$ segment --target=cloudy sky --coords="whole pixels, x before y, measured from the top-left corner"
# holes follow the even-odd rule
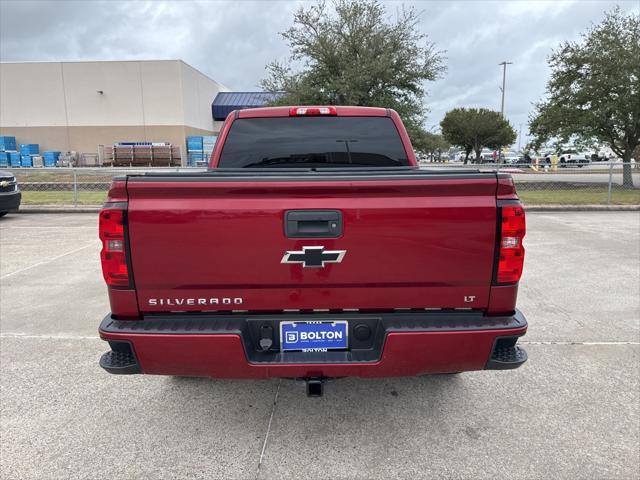
[[[291,25],[293,13],[304,1],[142,1],[130,2],[108,1],[26,1],[0,0],[0,61],[116,60],[127,59],[181,59],[234,90],[258,90],[257,84],[265,74],[264,65],[273,59],[285,59],[289,49],[278,33]],[[440,49],[446,51],[448,71],[442,79],[428,85],[429,94],[425,101],[431,111],[427,123],[428,129],[437,126],[446,111],[457,106],[500,109],[501,60],[514,62],[507,70],[506,115],[517,130],[521,127],[525,135],[531,104],[542,96],[549,73],[545,58],[563,40],[574,40],[594,22],[600,21],[604,12],[619,4],[624,11],[638,11],[640,2],[636,0],[611,2],[581,0],[573,1],[443,1],[384,1],[390,16],[403,6],[414,6],[421,14],[421,28]]]

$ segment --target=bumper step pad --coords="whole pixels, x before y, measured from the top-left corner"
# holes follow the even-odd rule
[[[526,362],[528,357],[526,351],[522,348],[516,345],[511,346],[502,346],[494,348],[494,350],[488,363],[487,364],[486,369],[500,370],[509,369],[514,369],[519,367]]]
[[[136,374],[141,373],[141,370],[133,352],[109,351],[104,353],[100,359],[100,366],[108,372],[114,374]]]

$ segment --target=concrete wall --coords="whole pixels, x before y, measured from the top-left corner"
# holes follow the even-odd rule
[[[65,91],[61,63],[41,63],[7,64],[0,63],[0,127],[33,126],[67,126]]]
[[[214,131],[214,123],[211,110],[211,103],[219,91],[229,91],[224,87],[220,88],[219,84],[213,82],[201,73],[192,67],[184,63],[181,63],[182,94],[184,110],[184,124],[191,127],[210,131]]]
[[[97,146],[122,141],[156,141],[184,145],[186,134],[211,134],[219,131],[221,123],[212,121],[211,104],[217,92],[229,90],[180,60],[164,61],[17,63],[0,63],[0,135],[15,135],[19,143],[39,143],[42,150],[74,150],[82,152],[97,152]]]

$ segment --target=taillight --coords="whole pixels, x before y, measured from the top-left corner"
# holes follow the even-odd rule
[[[497,283],[513,283],[518,282],[522,274],[525,251],[523,245],[523,239],[526,233],[525,213],[522,205],[512,205],[506,204],[501,207],[501,222],[498,264],[496,277]]]
[[[107,285],[117,287],[126,287],[130,285],[130,279],[126,256],[126,245],[124,229],[125,225],[125,213],[123,209],[113,208],[107,204],[101,211],[99,217],[99,236],[102,242],[101,260],[103,275]]]
[[[328,115],[333,116],[337,115],[337,109],[331,105],[327,107],[292,107],[289,112],[289,116],[313,116]]]

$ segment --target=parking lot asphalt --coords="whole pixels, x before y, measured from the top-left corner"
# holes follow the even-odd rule
[[[99,267],[96,214],[49,214],[9,215],[0,221],[0,479],[112,478],[238,478],[242,479],[313,478],[640,478],[640,212],[537,212],[528,214],[527,255],[518,304],[531,324],[524,342],[530,361],[517,371],[472,372],[459,375],[369,380],[355,378],[330,381],[322,399],[305,398],[304,385],[289,380],[240,381],[140,376],[111,376],[96,365],[106,345],[97,338],[97,325],[109,307]]]

